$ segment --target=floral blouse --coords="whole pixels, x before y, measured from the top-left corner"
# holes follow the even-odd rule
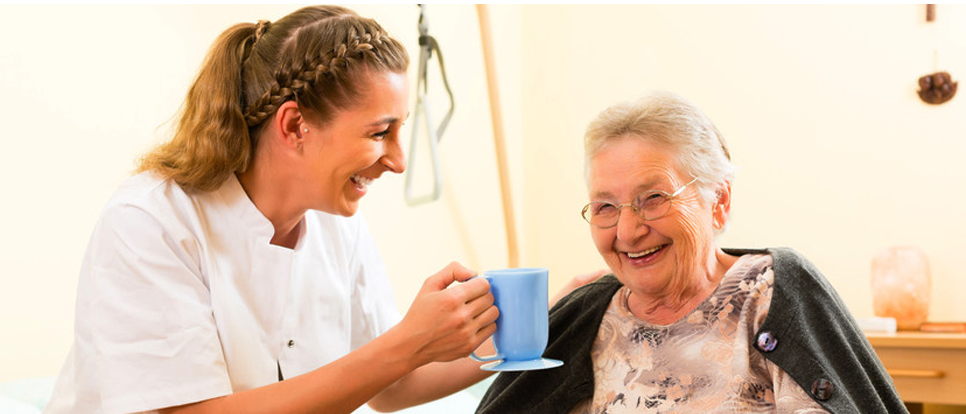
[[[601,323],[591,354],[594,365],[595,392],[593,398],[578,404],[570,414],[666,413],[827,413],[785,372],[759,354],[752,342],[757,329],[763,322],[769,310],[774,276],[771,255],[743,255],[728,271],[713,294],[683,319],[669,325],[653,325],[636,318],[629,310],[627,303],[630,292],[625,286],[615,294]]]

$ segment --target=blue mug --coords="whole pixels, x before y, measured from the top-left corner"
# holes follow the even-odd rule
[[[545,268],[512,268],[508,269],[485,271],[482,277],[488,280],[499,314],[496,323],[496,330],[492,338],[497,353],[491,356],[481,357],[472,352],[471,358],[481,362],[501,361],[482,366],[483,369],[496,371],[542,369],[560,366],[563,362],[541,358],[548,342],[548,284],[549,270]]]

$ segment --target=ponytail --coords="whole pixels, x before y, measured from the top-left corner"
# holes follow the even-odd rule
[[[354,106],[360,92],[357,85],[362,73],[367,70],[403,73],[408,65],[408,56],[403,46],[390,36],[373,20],[361,18],[349,9],[337,6],[314,6],[303,8],[273,23],[266,21],[238,24],[223,32],[210,49],[199,73],[187,95],[172,139],[143,156],[137,172],[151,171],[164,179],[171,179],[187,190],[210,191],[216,189],[234,173],[242,173],[248,168],[257,143],[257,133],[283,102],[296,99],[302,112],[318,122],[326,122],[333,113]]]
[[[185,100],[175,134],[169,142],[158,147],[141,159],[138,171],[152,171],[166,179],[171,179],[187,189],[206,191],[214,190],[235,171],[242,172],[247,168],[252,150],[251,141],[240,103],[242,60],[255,35],[255,24],[239,24],[222,33],[209,51],[198,76],[189,91]]]

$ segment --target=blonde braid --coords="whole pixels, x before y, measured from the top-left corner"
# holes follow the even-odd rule
[[[261,38],[265,34],[269,28],[271,24],[271,22],[267,20],[260,20],[256,23],[255,30],[253,36],[254,36],[253,43],[257,43]]]
[[[177,128],[170,140],[147,152],[139,162],[138,171],[150,171],[165,179],[171,179],[187,190],[209,191],[217,188],[234,173],[247,171],[262,133],[255,128],[273,114],[286,100],[297,99],[301,111],[324,123],[331,114],[355,104],[360,94],[357,77],[367,70],[404,73],[408,65],[408,56],[402,44],[385,34],[377,22],[359,16],[354,12],[341,6],[310,6],[298,10],[274,22],[240,23],[224,31],[211,47],[199,73],[189,90],[177,122]]]
[[[305,61],[296,62],[290,67],[281,66],[275,71],[274,80],[271,87],[258,99],[253,103],[245,114],[246,123],[250,127],[258,125],[277,110],[285,102],[295,98],[308,88],[323,82],[326,76],[342,77],[352,61],[365,60],[366,56],[376,53],[386,34],[381,32],[370,33],[366,32],[358,34],[353,27],[348,34],[348,39],[331,50],[321,55],[307,56]]]

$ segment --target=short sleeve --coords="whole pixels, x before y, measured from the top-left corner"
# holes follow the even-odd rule
[[[355,280],[352,303],[353,309],[352,335],[351,344],[352,349],[356,349],[387,331],[401,320],[401,315],[397,307],[385,267],[365,220],[360,214],[356,216],[357,223],[354,249],[350,263],[350,270]]]
[[[169,218],[167,224],[139,206],[119,204],[106,209],[94,232],[82,272],[78,303],[78,331],[87,341],[77,341],[81,360],[87,366],[80,369],[98,392],[105,413],[118,413],[150,410],[204,400],[231,393],[231,387],[211,308],[209,291],[201,270],[199,244],[186,226],[180,226]]]

